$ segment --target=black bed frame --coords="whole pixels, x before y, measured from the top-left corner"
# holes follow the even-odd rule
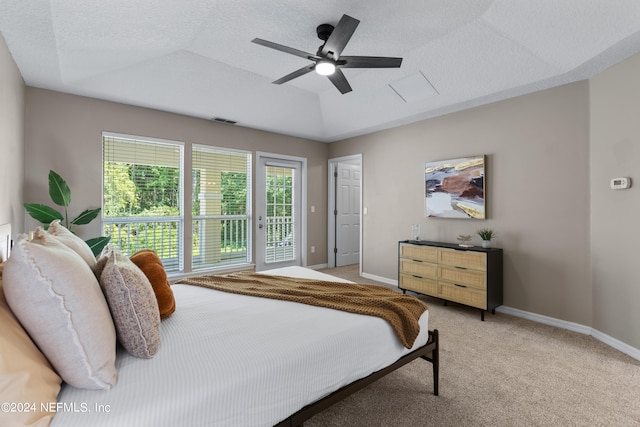
[[[421,358],[432,363],[433,371],[433,375],[434,395],[438,396],[439,362],[439,334],[437,328],[429,332],[429,338],[427,343],[423,346],[407,354],[399,359],[394,363],[361,379],[347,385],[339,389],[325,397],[313,403],[306,406],[286,419],[276,425],[276,427],[301,427],[306,420],[319,413],[341,400],[403,366],[417,358]]]

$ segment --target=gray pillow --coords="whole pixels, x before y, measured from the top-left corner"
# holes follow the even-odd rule
[[[100,283],[107,301],[115,326],[117,338],[125,349],[134,356],[142,358],[151,358],[157,352],[160,342],[159,326],[160,322],[160,315],[156,297],[150,282],[141,270],[126,257],[116,250],[112,250],[108,257],[100,278]]]

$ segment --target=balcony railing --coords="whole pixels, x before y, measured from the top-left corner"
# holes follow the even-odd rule
[[[130,255],[142,249],[152,249],[156,251],[167,271],[181,271],[182,245],[182,219],[178,217],[120,217],[116,218],[103,218],[104,236],[111,236],[111,245],[119,249],[123,254]]]
[[[197,216],[193,218],[192,234],[193,238],[193,270],[218,266],[226,266],[236,264],[246,263],[250,261],[248,249],[249,244],[248,217],[244,215],[227,215],[221,216],[216,215],[212,216]]]
[[[265,263],[293,260],[296,255],[296,238],[294,230],[294,218],[291,216],[275,216],[271,217],[267,217],[265,221],[265,246]]]
[[[120,217],[116,218],[103,218],[104,234],[112,237],[111,244],[125,254],[130,255],[141,249],[153,249],[160,257],[166,270],[172,272],[183,270],[182,229],[183,219],[179,217]],[[247,215],[220,215],[218,216],[194,216],[192,226],[192,270],[250,262],[249,248],[250,244],[249,220]],[[268,217],[265,222],[266,252],[267,262],[291,259],[295,254],[295,237],[293,219],[290,215],[289,216]]]
[[[183,257],[182,217],[119,217],[117,218],[103,218],[104,234],[112,237],[111,244],[125,254],[130,255],[141,249],[153,249],[158,254],[167,272],[183,271],[182,261]],[[248,262],[248,235],[247,230],[248,216],[208,216],[206,217],[194,217],[192,229],[193,244],[192,249],[192,269],[212,268],[221,265],[230,265]]]

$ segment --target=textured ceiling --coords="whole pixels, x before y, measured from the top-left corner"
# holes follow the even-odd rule
[[[179,0],[0,0],[0,30],[27,85],[188,115],[206,119],[217,117],[237,121],[237,125],[322,141],[331,142],[590,77],[640,50],[640,2],[636,0],[398,0],[320,0]],[[279,86],[270,82],[306,65],[309,61],[252,43],[255,37],[314,53],[321,43],[314,30],[321,23],[336,24],[344,13],[362,21],[342,54],[351,55],[404,57],[401,69],[343,69],[354,91],[343,95],[324,77],[311,73]]]

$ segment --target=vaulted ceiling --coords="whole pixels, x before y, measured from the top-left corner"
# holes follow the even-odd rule
[[[402,0],[394,2],[386,0],[179,0],[0,0],[0,30],[27,85],[208,119],[219,118],[235,121],[241,126],[328,142],[339,140],[587,78],[640,51],[640,3],[636,0]],[[388,56],[404,58],[400,68],[370,69],[342,69],[354,91],[343,95],[324,77],[313,72],[280,85],[271,82],[311,63],[306,59],[251,43],[256,37],[315,54],[322,41],[315,35],[318,24],[336,24],[344,13],[361,21],[342,55]]]

